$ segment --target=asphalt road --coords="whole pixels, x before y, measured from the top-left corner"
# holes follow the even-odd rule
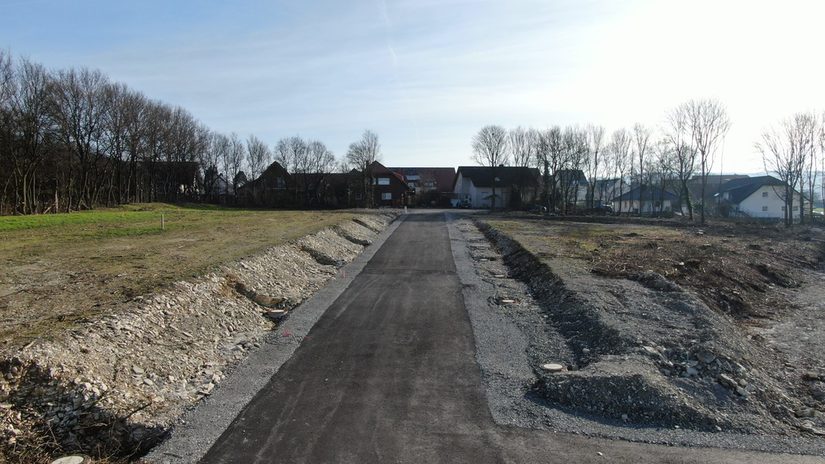
[[[495,425],[489,412],[475,356],[473,334],[462,297],[443,214],[408,215],[351,284],[326,311],[291,358],[241,412],[206,454],[203,463],[277,463],[494,462],[825,462],[819,458],[708,449],[690,449],[614,441]]]

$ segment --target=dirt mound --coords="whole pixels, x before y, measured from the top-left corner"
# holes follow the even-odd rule
[[[728,429],[732,427],[724,418],[720,418],[658,374],[658,367],[648,359],[641,356],[618,356],[608,355],[591,364],[585,370],[559,373],[539,373],[540,389],[545,397],[562,405],[585,411],[590,414],[608,417],[631,423],[666,426],[678,425],[682,427],[716,431],[719,425]]]
[[[660,274],[652,271],[628,274],[626,278],[606,278],[579,268],[560,257],[536,257],[515,240],[484,223],[478,223],[479,228],[498,249],[512,276],[524,282],[543,311],[547,325],[544,332],[558,333],[568,346],[568,359],[540,359],[547,334],[537,331],[528,333],[533,368],[540,380],[536,388],[540,395],[563,407],[613,420],[622,419],[643,425],[687,428],[711,431],[724,429],[750,433],[794,434],[819,431],[821,418],[811,417],[807,407],[776,372],[783,372],[783,363],[773,352],[749,337],[731,317],[709,307],[699,298]],[[564,364],[570,372],[552,374],[541,370],[541,364],[550,361]]]
[[[260,338],[275,327],[270,314],[273,310],[287,311],[302,303],[335,274],[338,267],[352,260],[364,248],[337,233],[335,227],[226,266],[219,271],[188,282],[179,282],[161,293],[137,298],[119,307],[115,313],[86,323],[83,327],[47,340],[38,340],[0,363],[4,378],[0,382],[0,423],[5,455],[14,460],[29,460],[56,452],[83,452],[98,456],[128,456],[141,453],[156,443],[186,408],[211,393],[230,367],[258,345]],[[358,220],[379,229],[387,227],[395,215],[365,215]],[[339,226],[358,236],[374,239],[376,232],[353,222]]]

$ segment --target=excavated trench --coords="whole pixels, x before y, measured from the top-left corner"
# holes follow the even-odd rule
[[[35,341],[15,355],[0,361],[0,421],[3,456],[10,461],[38,461],[57,454],[76,452],[107,458],[126,458],[143,454],[162,439],[184,410],[208,395],[249,352],[259,347],[263,337],[277,327],[279,321],[333,277],[342,265],[350,262],[398,216],[392,213],[363,216],[241,260],[192,281],[179,282],[155,294],[135,298],[112,313],[52,339]]]

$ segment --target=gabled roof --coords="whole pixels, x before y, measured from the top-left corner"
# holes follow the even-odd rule
[[[746,175],[730,174],[708,174],[706,179],[705,196],[707,198],[715,196],[720,190],[723,185],[733,180],[747,179],[750,177]],[[687,182],[687,186],[692,196],[699,199],[702,195],[701,186],[701,176],[695,175]]]
[[[636,187],[618,197],[613,198],[612,201],[630,201],[639,200],[641,195],[641,201],[663,201],[674,201],[678,200],[678,196],[668,190],[663,191],[659,188],[654,188],[650,189],[647,185],[643,185],[640,187]]]
[[[276,161],[274,161],[264,170],[258,178],[250,180],[239,187],[240,189],[247,188],[263,183],[268,179],[274,179],[278,177],[282,177],[286,180],[291,177],[287,170],[282,165]]]
[[[728,194],[727,200],[737,205],[764,186],[784,187],[786,183],[772,176],[767,176],[749,177],[730,180],[722,185],[717,195]]]
[[[404,187],[410,189],[403,175],[393,171],[389,169],[377,161],[375,161],[369,166],[369,170],[373,175],[378,174],[384,174],[397,179],[404,185]]]
[[[486,166],[460,166],[457,171],[453,185],[454,188],[459,175],[472,181],[473,185],[483,188],[492,187],[494,179],[497,178],[495,182],[495,187],[507,187],[515,185],[522,186],[534,186],[538,184],[539,170],[535,168],[499,166],[494,168]]]
[[[552,177],[566,184],[577,182],[581,184],[587,184],[587,180],[586,176],[582,170],[578,169],[562,169],[554,173]]]

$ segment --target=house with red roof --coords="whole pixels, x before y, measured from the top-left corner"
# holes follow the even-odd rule
[[[403,176],[414,196],[410,200],[410,204],[425,206],[450,206],[450,200],[453,195],[452,185],[456,172],[455,168],[451,167],[390,167],[389,169]]]
[[[368,177],[372,183],[373,206],[383,207],[401,207],[410,205],[415,192],[409,185],[403,175],[387,168],[375,160],[368,169],[369,173]]]

